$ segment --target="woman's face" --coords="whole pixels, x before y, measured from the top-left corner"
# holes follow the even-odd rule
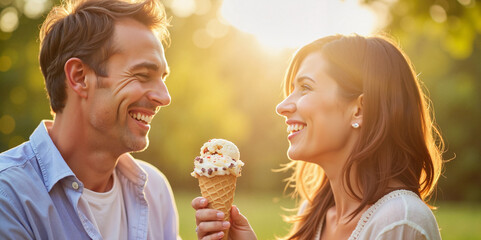
[[[277,106],[277,113],[285,117],[287,126],[289,145],[288,154],[289,158],[293,160],[301,160],[322,164],[325,160],[334,159],[341,157],[347,157],[350,152],[352,144],[348,144],[352,141],[352,113],[355,109],[355,105],[340,97],[337,82],[326,74],[327,62],[320,53],[311,53],[302,60],[297,73],[292,81],[292,93]]]

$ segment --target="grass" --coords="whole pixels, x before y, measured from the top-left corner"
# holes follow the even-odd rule
[[[481,204],[465,203],[446,203],[437,204],[438,209],[434,211],[436,218],[441,229],[441,233],[443,240],[481,240]]]
[[[282,197],[281,193],[277,194],[236,192],[234,203],[240,209],[241,213],[247,217],[251,225],[256,232],[258,239],[274,240],[276,236],[284,236],[288,231],[289,225],[283,222],[281,214],[287,213],[281,209],[283,208],[292,208],[294,205],[292,201],[286,197]],[[174,192],[176,200],[180,222],[179,220],[180,236],[185,240],[197,239],[195,232],[195,213],[191,205],[192,199],[200,195],[200,193],[194,192],[184,192]]]
[[[257,193],[237,192],[234,203],[249,220],[257,235],[259,240],[273,240],[277,236],[284,236],[288,231],[289,225],[283,222],[281,215],[286,213],[282,208],[291,208],[295,205],[292,200],[282,196],[282,193]],[[481,204],[445,203],[438,203],[438,209],[434,213],[441,229],[441,233],[443,240],[477,240],[481,239]],[[194,197],[200,196],[200,193],[196,192],[174,191],[175,195],[180,219],[180,234],[182,239],[187,240],[196,239],[194,210],[191,207],[190,203]]]

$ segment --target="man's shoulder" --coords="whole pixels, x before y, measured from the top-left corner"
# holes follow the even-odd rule
[[[170,184],[166,177],[158,168],[151,164],[142,160],[137,159],[133,158],[130,154],[126,154],[121,156],[117,165],[117,169],[120,174],[121,178],[132,182],[138,185],[142,185],[144,190],[147,195],[159,196],[159,194],[163,194],[167,192],[171,192]]]
[[[167,178],[158,168],[151,164],[147,162],[140,160],[137,159],[135,160],[142,169],[146,172],[147,176],[147,180],[145,190],[146,192],[150,192],[155,195],[165,195],[166,193],[170,193],[167,195],[172,195],[171,191],[172,192],[170,184]]]
[[[45,189],[43,182],[37,171],[38,170],[33,162],[35,159],[35,155],[27,142],[0,154],[0,197],[19,200],[28,198],[33,199],[40,196],[34,193],[43,189]]]
[[[145,161],[137,159],[135,159],[135,160],[142,169],[146,172],[150,182],[151,180],[158,181],[167,182],[167,178],[166,177],[158,168],[151,164]]]
[[[28,143],[30,142],[25,142],[18,146],[10,149],[4,152],[0,153],[0,178],[3,174],[1,173],[7,170],[7,169],[21,167],[25,165],[30,160],[35,157],[35,155],[31,148],[29,144]]]

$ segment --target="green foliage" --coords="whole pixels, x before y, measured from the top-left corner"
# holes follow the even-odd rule
[[[50,116],[48,102],[44,88],[44,82],[39,67],[37,58],[39,49],[38,46],[38,37],[37,26],[41,23],[41,19],[33,20],[22,16],[20,19],[20,25],[18,29],[11,33],[0,32],[0,99],[0,152],[13,147],[27,140],[29,136],[40,120]]]
[[[481,168],[481,142],[479,138],[481,127],[478,123],[481,121],[481,97],[478,93],[481,89],[481,70],[479,66],[481,55],[481,3],[473,1],[399,1],[391,8],[393,19],[389,27],[393,35],[397,37],[411,59],[422,80],[429,91],[435,111],[435,116],[446,142],[447,151],[445,155],[445,159],[454,159],[446,164],[444,176],[440,180],[438,198],[443,199],[458,200],[481,201],[481,177],[478,172]],[[434,5],[440,6],[444,9],[446,16],[442,22],[435,22],[431,10]]]

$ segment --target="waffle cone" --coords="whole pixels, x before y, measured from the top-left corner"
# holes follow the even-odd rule
[[[224,220],[229,222],[230,218],[230,212],[234,197],[236,185],[236,176],[232,175],[219,175],[212,177],[198,176],[199,185],[201,192],[202,196],[208,200],[209,202],[208,208],[216,209],[222,211],[225,215]],[[224,231],[224,235],[223,240],[227,240],[228,238],[229,229]]]

